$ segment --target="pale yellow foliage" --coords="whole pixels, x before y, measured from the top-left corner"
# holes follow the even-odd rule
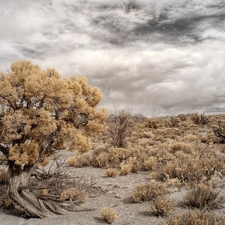
[[[108,115],[106,109],[98,109],[97,106],[102,97],[101,91],[95,87],[89,86],[87,78],[74,76],[70,78],[63,79],[56,69],[50,69],[42,70],[38,65],[34,65],[29,61],[24,60],[13,63],[9,72],[0,74],[0,136],[1,150],[6,156],[8,160],[17,165],[33,165],[37,163],[46,164],[50,156],[57,150],[67,149],[71,151],[78,150],[82,153],[86,152],[92,148],[90,137],[104,131],[105,121]]]
[[[174,203],[173,201],[169,199],[164,196],[157,196],[152,202],[150,206],[151,212],[153,215],[158,216],[166,216],[168,212],[174,208]]]
[[[110,224],[112,224],[117,218],[118,217],[117,214],[112,208],[108,207],[104,207],[100,210],[102,211],[100,212],[102,217]]]
[[[87,190],[83,190],[80,188],[74,187],[76,188],[70,188],[66,190],[62,191],[60,199],[63,200],[75,201],[77,203],[82,203],[86,201],[88,197],[88,195],[86,191]]]
[[[15,162],[16,165],[21,165],[25,164],[27,165],[34,164],[34,162],[38,159],[39,155],[38,150],[38,144],[32,141],[27,141],[26,143],[22,144],[21,143],[19,147],[18,144],[17,144],[11,147],[9,151],[9,155],[8,159]]]
[[[131,194],[132,200],[137,203],[140,202],[146,201],[150,201],[154,199],[158,196],[164,195],[166,193],[166,189],[164,185],[160,183],[156,182],[153,182],[149,183],[145,183],[139,184],[136,188]]]
[[[130,163],[126,164],[121,165],[121,175],[126,175],[130,173],[132,169],[132,164]]]
[[[108,168],[106,171],[106,175],[109,177],[113,177],[114,178],[118,175],[119,171],[117,169],[113,168]]]

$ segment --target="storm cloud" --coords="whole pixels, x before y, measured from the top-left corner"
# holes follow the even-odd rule
[[[54,67],[65,77],[73,75],[86,75],[91,85],[99,87],[103,93],[104,97],[101,103],[101,107],[106,107],[111,112],[122,109],[130,110],[134,113],[141,113],[145,115],[172,115],[180,113],[200,112],[206,109],[216,107],[225,107],[225,49],[225,0],[204,1],[198,0],[122,0],[118,1],[102,0],[81,0],[77,1],[69,0],[47,0],[33,1],[1,0],[0,15],[0,71],[7,71],[13,61],[27,59],[39,64],[42,68]]]

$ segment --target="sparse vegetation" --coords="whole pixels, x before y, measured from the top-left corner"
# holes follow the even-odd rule
[[[152,200],[154,201],[151,202],[150,209],[152,214],[156,216],[166,216],[170,210],[172,210],[174,207],[174,202],[171,200],[163,196],[159,196]]]
[[[158,196],[164,195],[166,193],[166,189],[164,185],[160,183],[156,182],[152,182],[150,183],[145,183],[138,185],[134,191],[131,194],[132,201],[136,203],[147,201],[149,201],[153,200]]]
[[[130,163],[128,164],[121,165],[121,175],[126,175],[130,173],[132,169],[132,164]]]
[[[134,180],[137,172],[137,177],[144,176],[138,182],[132,183],[133,191],[128,192],[130,203],[150,202],[142,204],[142,207],[146,205],[146,213],[162,217],[172,215],[168,218],[158,218],[172,225],[206,224],[213,225],[219,225],[224,224],[224,218],[215,215],[221,214],[219,209],[214,216],[214,208],[224,207],[224,193],[219,191],[224,188],[223,183],[225,172],[225,148],[223,144],[225,135],[223,121],[225,121],[225,116],[182,115],[164,118],[153,118],[137,121],[129,114],[122,112],[121,116],[111,117],[107,122],[107,126],[101,126],[107,128],[101,135],[90,137],[93,143],[90,151],[86,153],[75,150],[75,155],[70,154],[68,158],[62,162],[58,161],[57,154],[49,155],[42,160],[38,161],[37,165],[32,172],[32,177],[28,184],[29,191],[42,201],[51,200],[67,205],[69,210],[75,205],[91,200],[96,197],[108,194],[115,197],[113,201],[123,201],[125,196],[117,191],[126,191],[129,186],[129,182],[119,183],[130,179]],[[73,174],[81,176],[75,172],[89,166],[98,168],[101,182],[91,188],[84,181],[68,176]],[[0,191],[4,190],[0,196],[0,204],[3,209],[14,207],[14,202],[11,206],[10,198],[6,199],[9,176],[5,156],[1,166],[5,169],[0,171]],[[107,223],[113,223],[118,216],[111,207],[107,207],[101,215]],[[173,201],[174,195],[182,193],[182,191],[188,191],[181,199]],[[186,208],[196,208],[203,211],[190,211],[185,213]],[[177,216],[173,215],[178,209],[181,213]],[[115,118],[123,118],[119,123]],[[39,184],[34,187],[32,182]],[[182,204],[174,204],[182,201]]]
[[[80,188],[74,187],[76,188],[71,188],[64,190],[61,192],[61,195],[60,199],[63,200],[67,200],[72,201],[79,204],[80,203],[82,203],[86,201],[88,197],[87,191]]]
[[[108,131],[110,139],[110,144],[115,147],[121,148],[125,148],[127,145],[127,138],[131,135],[132,131],[133,122],[130,114],[124,111],[120,111],[118,114],[113,116],[108,123],[109,129]]]
[[[200,114],[194,113],[196,114],[191,115],[191,118],[194,124],[204,124],[202,125],[207,124],[209,123],[209,118],[205,115],[203,114],[205,113]]]
[[[225,199],[221,196],[220,196],[218,192],[214,190],[212,186],[210,186],[203,184],[196,184],[195,187],[186,194],[182,202],[183,205],[192,208],[197,208],[202,209],[207,208],[209,209],[220,208],[224,202]]]
[[[224,225],[225,223],[225,219],[219,216],[214,215],[212,212],[208,212],[192,210],[187,212],[180,214],[182,215],[168,217],[170,218],[168,220],[168,225],[208,225]]]
[[[119,173],[119,171],[117,169],[113,168],[109,168],[106,170],[106,174],[108,177],[112,177],[115,178]]]
[[[225,126],[224,122],[220,121],[218,121],[217,124],[218,125],[213,127],[213,131],[216,137],[220,139],[221,142],[225,142]]]
[[[103,209],[102,207],[100,214],[101,212],[101,215],[104,219],[106,221],[110,224],[112,224],[117,218],[118,217],[116,212],[110,207],[104,207]]]

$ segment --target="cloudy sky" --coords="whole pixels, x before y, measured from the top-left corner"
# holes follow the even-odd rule
[[[99,87],[103,93],[104,97],[101,103],[101,107],[106,107],[111,112],[122,109],[146,115],[174,115],[178,113],[200,112],[206,109],[216,107],[225,107],[225,0],[113,0],[41,0],[37,1],[17,0],[0,0],[0,71],[6,72],[12,62],[24,59],[30,60],[40,65],[43,69],[47,67],[55,67],[64,78],[73,75],[86,75],[91,85]]]

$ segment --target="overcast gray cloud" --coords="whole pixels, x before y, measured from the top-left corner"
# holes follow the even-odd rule
[[[42,68],[55,67],[64,77],[74,75],[83,75],[87,76],[91,85],[98,86],[105,95],[100,105],[108,108],[112,112],[116,109],[125,109],[130,110],[134,113],[141,113],[147,115],[159,115],[195,112],[214,107],[225,107],[225,72],[225,0],[219,0],[133,0],[120,0],[116,1],[106,0],[41,0],[37,1],[15,0],[0,0],[0,70],[5,71],[9,68],[11,63],[18,60],[27,59],[39,64]]]

